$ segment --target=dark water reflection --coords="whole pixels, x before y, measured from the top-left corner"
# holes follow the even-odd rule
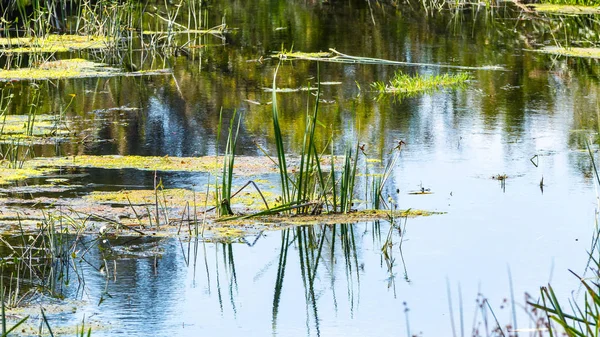
[[[396,70],[433,74],[458,71],[452,68],[320,63],[320,80],[341,83],[324,86],[320,115],[322,144],[333,133],[338,154],[352,141],[364,143],[370,158],[384,158],[401,138],[407,145],[386,191],[401,207],[445,211],[445,215],[409,220],[403,248],[409,282],[405,282],[398,247],[394,245],[395,279],[393,284],[381,251],[383,243],[373,224],[303,227],[264,234],[254,245],[183,242],[172,239],[153,239],[148,242],[107,242],[123,257],[106,248],[89,250],[91,267],[83,265],[86,274],[85,291],[66,294],[89,302],[77,313],[109,325],[93,335],[207,335],[366,336],[405,334],[407,327],[404,302],[408,303],[411,334],[450,335],[446,278],[454,291],[460,283],[467,318],[474,312],[477,293],[482,291],[496,308],[509,294],[507,266],[511,269],[517,301],[526,290],[533,293],[549,280],[566,290],[578,281],[568,277],[567,268],[583,270],[594,218],[592,167],[585,149],[585,139],[598,140],[598,61],[555,57],[530,51],[541,46],[571,41],[597,41],[600,28],[594,17],[570,18],[544,17],[538,20],[504,5],[493,13],[481,10],[427,14],[415,9],[374,6],[372,14],[366,1],[332,2],[327,5],[304,1],[222,1],[210,7],[210,23],[219,24],[223,16],[232,29],[224,42],[208,40],[206,46],[193,55],[155,59],[154,65],[145,55],[134,53],[134,62],[145,68],[173,68],[173,76],[84,79],[40,83],[41,113],[58,113],[76,95],[66,114],[79,141],[35,148],[36,155],[75,154],[120,154],[186,156],[214,154],[220,108],[229,116],[235,109],[244,115],[238,144],[240,154],[261,155],[257,143],[274,153],[269,92],[277,62],[269,56],[282,48],[311,52],[335,49],[346,54],[422,63],[477,67],[499,65],[503,70],[468,70],[473,79],[464,90],[446,90],[400,99],[379,99],[369,86],[373,81],[388,81]],[[75,181],[82,188],[54,196],[62,198],[95,190],[152,187],[152,174],[132,171],[83,170],[85,174]],[[298,153],[303,135],[307,102],[314,98],[305,92],[279,93],[278,97],[286,145],[291,153]],[[316,84],[317,66],[313,61],[281,62],[277,82],[279,88],[296,88]],[[29,82],[4,84],[17,95],[11,112],[26,113],[31,97]],[[162,178],[168,188],[201,184],[205,176],[166,173]],[[407,194],[424,186],[435,193],[421,197]],[[504,186],[490,177],[500,174],[508,174]],[[97,271],[108,251],[106,275]],[[507,323],[510,319],[507,310],[496,313]],[[125,252],[132,244],[141,254]],[[385,237],[389,224],[384,224],[381,236]],[[543,176],[545,188],[538,188]],[[529,160],[537,155],[536,166]]]

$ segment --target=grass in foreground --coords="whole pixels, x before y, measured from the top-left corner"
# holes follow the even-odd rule
[[[583,293],[583,300],[579,300],[574,298],[565,303],[559,300],[552,286],[541,287],[541,300],[536,303],[529,302],[534,308],[542,310],[548,317],[550,324],[548,331],[550,336],[559,335],[563,335],[571,337],[595,337],[600,336],[600,287],[598,280],[600,273],[600,230],[598,227],[598,222],[596,219],[596,232],[592,239],[592,246],[589,254],[589,258],[586,273],[592,274],[588,277],[582,277],[571,271],[572,274],[580,280]],[[597,181],[600,185],[600,179],[593,155],[588,143],[588,151]],[[556,326],[551,326],[553,322]]]

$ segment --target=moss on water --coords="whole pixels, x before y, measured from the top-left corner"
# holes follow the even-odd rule
[[[93,62],[82,59],[69,59],[65,60],[47,62],[43,63],[36,67],[5,70],[0,71],[0,80],[13,80],[28,79],[32,80],[49,79],[80,78],[83,77],[99,77],[111,75],[119,72],[119,69],[107,67],[103,64]]]
[[[0,38],[1,52],[8,53],[20,53],[39,52],[50,53],[63,52],[75,50],[94,49],[103,49],[109,47],[111,43],[108,38],[100,36],[62,35],[51,34],[44,37],[12,37]]]
[[[389,219],[391,215],[395,218],[402,218],[407,217],[411,218],[423,216],[430,216],[434,215],[445,214],[445,212],[440,212],[415,209],[409,209],[407,210],[399,210],[391,212],[386,210],[366,210],[353,212],[345,214],[339,213],[330,213],[318,215],[312,215],[300,216],[296,215],[292,216],[278,215],[259,217],[240,220],[224,221],[223,224],[244,226],[252,222],[260,223],[297,225],[326,224],[351,223],[378,220],[384,220]]]
[[[158,201],[161,207],[176,208],[182,209],[188,206],[193,207],[195,202],[197,207],[204,206],[205,202],[211,207],[215,204],[213,193],[208,194],[208,200],[206,193],[191,191],[193,190],[175,188],[177,189],[158,189],[157,191],[148,189],[140,190],[127,190],[111,192],[94,191],[83,197],[84,200],[93,203],[98,203],[127,206],[131,205],[155,205],[158,197]],[[254,190],[246,189],[231,199],[232,208],[237,209],[259,211],[266,209],[263,201],[259,194]],[[267,202],[273,202],[274,197],[273,193],[266,191],[262,191],[263,195],[267,200]],[[234,185],[233,190],[238,190]]]
[[[556,55],[565,56],[587,58],[591,58],[600,59],[600,48],[592,48],[570,47],[566,47],[547,46],[537,51],[541,52]]]
[[[170,70],[166,69],[152,70],[134,72],[125,72],[117,68],[109,67],[105,64],[92,62],[87,60],[74,58],[63,60],[45,62],[35,67],[4,70],[0,70],[0,81],[21,80],[69,79],[76,78],[104,77],[125,76],[134,76],[153,75],[170,74]]]
[[[17,169],[6,167],[9,163],[3,162],[0,168],[0,185],[35,177],[40,177],[53,171],[52,169],[44,168],[19,168]]]
[[[156,201],[157,196],[161,204],[166,200],[169,205],[166,206],[177,206],[184,207],[188,201],[191,204],[194,199],[194,192],[186,189],[159,189],[158,191],[152,190],[131,190],[112,192],[105,192],[95,191],[83,197],[85,200],[93,202],[128,205],[131,201],[131,204],[136,205],[146,204],[153,205]],[[196,201],[203,204],[206,196],[206,194],[196,193]]]
[[[209,156],[201,157],[180,157],[132,156],[122,156],[114,155],[104,156],[82,155],[81,156],[37,158],[27,163],[34,167],[50,166],[57,167],[61,166],[74,167],[104,168],[107,169],[134,169],[155,171],[177,171],[200,172],[217,172],[222,169],[222,157]],[[236,156],[235,166],[235,170],[236,175],[254,175],[268,173],[277,173],[276,166],[266,157],[252,157]]]

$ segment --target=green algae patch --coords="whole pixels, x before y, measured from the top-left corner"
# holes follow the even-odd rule
[[[64,52],[76,50],[95,49],[104,49],[110,46],[111,42],[107,37],[97,36],[67,35],[61,35],[51,34],[44,37],[10,37],[0,38],[1,52],[8,53],[18,53],[41,52],[49,53]]]
[[[549,46],[538,50],[539,52],[551,54],[555,55],[575,57],[588,58],[600,59],[600,48],[593,48],[571,47],[563,47]]]
[[[104,156],[82,155],[81,156],[37,158],[27,163],[36,167],[48,166],[53,167],[80,167],[114,169],[132,169],[156,171],[176,171],[199,172],[219,172],[222,168],[223,157],[208,156],[202,157],[180,157],[134,156],[124,156],[112,155]],[[236,156],[235,161],[235,175],[252,175],[278,172],[275,165],[266,157],[252,157]]]
[[[64,60],[45,62],[36,67],[5,70],[0,71],[0,80],[30,80],[53,79],[79,78],[92,77],[115,76],[115,73],[119,73],[120,69],[107,67],[103,64],[89,61],[82,59],[70,59]]]
[[[174,188],[176,189],[164,189],[152,190],[148,189],[136,190],[127,190],[111,192],[98,191],[94,191],[83,197],[86,202],[126,206],[135,205],[133,206],[146,205],[155,206],[157,202],[160,207],[177,208],[175,211],[180,213],[186,206],[200,208],[207,204],[209,208],[215,204],[214,193],[209,193],[208,199],[206,193],[191,191],[193,190]],[[245,192],[245,189],[231,199],[231,206],[235,209],[241,209],[245,211],[252,210],[262,210],[266,209],[263,200],[257,192]],[[262,191],[263,196],[269,201],[273,202],[274,196],[272,192],[266,191]],[[233,189],[238,190],[234,185]]]
[[[142,35],[158,35],[179,34],[196,34],[200,35],[209,34],[218,36],[222,35],[225,31],[224,29],[183,29],[185,30],[163,31],[158,31],[146,30],[142,31]]]
[[[52,169],[44,168],[15,168],[1,167],[6,165],[6,163],[2,163],[2,166],[0,166],[0,185],[7,184],[12,182],[24,180],[29,178],[40,177],[53,171]]]
[[[172,73],[169,69],[148,70],[135,72],[125,72],[117,68],[109,67],[105,64],[93,62],[83,59],[73,58],[75,59],[69,59],[45,62],[35,67],[23,68],[4,70],[0,70],[0,81],[23,80],[69,79],[78,78],[103,77],[128,76],[162,75]]]
[[[193,191],[185,189],[161,189],[157,190],[128,190],[113,192],[92,191],[89,195],[84,196],[84,200],[100,203],[105,203],[119,205],[130,205],[154,205],[158,200],[161,204],[165,202],[170,206],[177,206],[184,207],[187,203],[192,204],[194,199],[203,204],[206,197],[204,193],[194,193]]]
[[[281,215],[264,216],[239,220],[225,220],[221,223],[232,225],[236,224],[241,225],[247,224],[252,222],[296,225],[325,224],[353,223],[377,220],[388,220],[392,217],[397,218],[403,218],[407,217],[412,218],[416,217],[436,215],[441,214],[445,214],[445,212],[441,212],[413,209],[399,210],[393,212],[382,210],[366,210],[353,212],[344,214],[340,213],[329,213],[318,215],[295,215],[291,216]]]
[[[557,4],[537,3],[539,4],[528,4],[527,6],[532,8],[537,12],[553,14],[578,15],[587,15],[600,14],[600,8],[596,6],[565,5]]]

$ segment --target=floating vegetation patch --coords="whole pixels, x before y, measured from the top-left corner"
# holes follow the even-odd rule
[[[147,71],[131,72],[125,72],[120,69],[106,66],[107,65],[82,59],[69,59],[63,60],[45,62],[36,67],[5,70],[0,70],[0,81],[19,80],[34,80],[57,79],[83,78],[96,77],[131,76],[155,75],[172,73],[169,69],[163,69]]]
[[[94,49],[103,49],[110,46],[110,41],[107,37],[95,36],[69,35],[58,35],[53,34],[43,37],[12,37],[0,38],[1,52],[8,53],[19,53],[38,52],[51,53],[71,51],[75,50]]]
[[[554,14],[579,15],[579,14],[586,15],[600,14],[600,8],[597,6],[566,5],[561,4],[539,3],[534,4],[529,4],[526,6],[530,7],[539,12]]]
[[[537,51],[541,52],[556,55],[576,57],[587,58],[591,58],[600,59],[600,48],[593,48],[571,47],[563,47],[549,46]]]
[[[200,202],[204,203],[205,194],[195,193],[193,191],[185,189],[161,189],[157,190],[131,190],[111,192],[107,192],[95,191],[84,197],[85,200],[94,202],[105,203],[116,205],[154,205],[158,197],[162,203],[166,201],[170,205],[183,207],[188,203],[192,203],[195,197],[200,204]]]
[[[375,58],[348,55],[339,52],[330,47],[329,52],[320,52],[312,53],[302,52],[284,51],[271,55],[275,58],[282,60],[302,60],[328,62],[339,63],[362,64],[372,64],[395,65],[427,67],[444,68],[449,68],[469,70],[504,70],[504,68],[496,65],[475,67],[467,66],[443,64],[438,64],[411,62],[398,61]]]
[[[146,30],[142,31],[142,35],[157,35],[178,34],[194,34],[203,35],[207,34],[214,35],[220,37],[225,33],[226,27],[224,24],[219,26],[208,29],[184,29],[168,31],[158,31]]]
[[[431,92],[443,88],[459,88],[464,86],[470,77],[468,73],[448,74],[429,76],[418,75],[412,76],[408,75],[399,70],[389,83],[379,82],[372,83],[372,87],[382,94],[388,93],[408,96],[423,92]]]
[[[52,169],[44,168],[11,168],[5,167],[6,163],[2,162],[0,169],[0,183],[1,185],[30,178],[44,176],[44,175],[53,171]]]
[[[37,158],[26,163],[35,167],[49,166],[50,167],[80,167],[114,169],[134,169],[156,171],[176,171],[199,172],[212,172],[220,170],[223,158],[214,156],[196,157],[180,157],[132,156],[120,156],[116,155],[104,156],[82,155],[81,156]],[[252,157],[236,156],[235,168],[236,170],[236,175],[253,175],[278,172],[276,166],[266,157]]]
[[[491,179],[501,181],[503,181],[509,178],[508,177],[506,174],[498,174],[493,176],[492,175]]]
[[[224,224],[246,224],[254,222],[265,224],[288,224],[293,225],[324,224],[353,223],[375,220],[388,219],[391,217],[398,218],[410,217],[408,218],[427,216],[445,214],[445,212],[441,212],[413,209],[399,210],[394,211],[384,210],[366,210],[347,213],[329,213],[318,215],[297,215],[291,216],[279,215],[275,215],[239,220],[226,220]]]
[[[282,60],[293,59],[299,59],[330,58],[335,57],[335,54],[332,52],[305,52],[283,51],[274,55],[274,56]]]
[[[170,208],[172,209],[177,208],[177,212],[181,212],[185,206],[200,208],[206,204],[211,208],[214,204],[214,193],[210,193],[207,200],[207,194],[186,189],[159,189],[157,190],[133,190],[110,192],[95,191],[84,197],[84,200],[95,203],[101,203],[113,205],[130,206],[154,206],[158,203],[159,207]],[[253,193],[240,193],[231,199],[231,204],[232,208],[240,211],[254,211],[266,209],[259,194],[255,192]],[[262,192],[266,198],[273,199],[273,194],[268,192]]]

